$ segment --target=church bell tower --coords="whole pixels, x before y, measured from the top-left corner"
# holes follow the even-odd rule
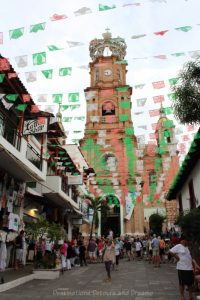
[[[134,216],[134,202],[136,198],[135,183],[135,178],[138,174],[135,165],[135,153],[137,145],[136,138],[134,134],[133,125],[131,117],[131,100],[132,88],[126,83],[127,63],[124,59],[126,54],[126,45],[125,40],[119,37],[113,39],[111,33],[107,30],[102,39],[95,39],[90,42],[89,48],[91,60],[90,65],[90,87],[85,89],[85,95],[87,106],[87,112],[84,138],[80,141],[81,149],[89,164],[96,171],[96,178],[90,180],[90,190],[96,195],[105,195],[110,206],[114,212],[110,220],[112,224],[103,225],[108,227],[115,223],[119,223],[118,229],[114,230],[118,234],[131,233],[135,232]],[[117,214],[117,208],[118,206],[119,219],[114,219],[114,215]],[[102,228],[100,234],[104,233]]]

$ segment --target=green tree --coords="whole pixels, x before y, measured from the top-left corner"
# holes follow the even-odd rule
[[[157,213],[152,214],[149,218],[149,226],[151,231],[156,234],[159,235],[162,233],[162,226],[165,219],[165,216],[161,215]]]
[[[41,237],[42,238],[46,237],[49,238],[54,241],[57,241],[63,238],[64,238],[64,233],[61,225],[53,222],[54,223],[49,223],[46,219],[41,217],[42,218],[39,218],[33,222],[27,224],[25,229],[28,236],[32,237],[35,241],[36,240]]]
[[[190,210],[183,213],[179,215],[177,219],[176,224],[180,226],[181,230],[190,242],[191,249],[192,255],[200,264],[199,256],[200,236],[200,208],[196,208],[191,210]]]
[[[175,117],[182,123],[185,124],[200,123],[200,91],[199,87],[200,83],[200,58],[195,61],[190,61],[185,64],[182,69],[179,73],[179,79],[175,85],[172,88],[175,94],[175,99],[172,105],[174,112]]]
[[[35,240],[40,237],[42,238],[46,235],[48,231],[49,225],[48,221],[45,218],[41,217],[32,222],[27,224],[25,229],[28,236],[30,236]]]
[[[89,208],[93,210],[93,214],[91,226],[90,233],[90,238],[92,238],[94,226],[94,224],[96,229],[99,225],[99,212],[103,212],[101,211],[107,206],[106,203],[106,199],[104,197],[100,196],[95,197],[93,196],[87,195],[86,198],[89,199],[89,203],[88,204]]]
[[[64,238],[65,234],[64,235],[64,231],[61,225],[53,222],[54,223],[50,223],[47,231],[47,237],[51,239],[50,240],[54,241],[58,241]]]

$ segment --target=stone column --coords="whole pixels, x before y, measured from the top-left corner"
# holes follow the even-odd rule
[[[140,234],[140,235],[144,234],[144,217],[143,208],[141,203],[137,203],[134,209],[134,233],[136,234]]]
[[[120,204],[120,234],[123,235],[124,235],[124,208],[122,204]]]

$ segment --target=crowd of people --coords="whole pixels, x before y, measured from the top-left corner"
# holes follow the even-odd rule
[[[187,239],[179,234],[173,233],[170,237],[162,235],[158,236],[155,234],[147,236],[137,236],[135,237],[126,235],[122,237],[114,238],[112,230],[107,237],[85,238],[80,234],[76,239],[75,237],[70,241],[65,240],[61,245],[48,239],[40,238],[33,244],[29,243],[27,256],[28,260],[32,256],[35,267],[49,266],[54,267],[61,267],[62,274],[67,270],[71,270],[72,267],[81,267],[96,263],[104,263],[107,276],[105,282],[111,282],[111,272],[119,270],[120,260],[134,261],[137,260],[143,260],[152,265],[152,267],[159,268],[165,263],[177,263],[178,276],[179,282],[180,299],[184,300],[184,287],[188,285],[189,296],[192,300],[192,292],[199,289],[200,281],[200,267],[195,259],[191,257]],[[24,257],[23,251],[25,242],[24,231],[21,231],[15,241],[16,252],[15,269],[19,269]]]
[[[82,236],[79,240],[74,240],[74,247],[78,248],[77,254],[78,266],[88,265],[86,263],[91,263],[104,262],[107,276],[105,280],[107,282],[111,282],[111,272],[115,270],[118,271],[120,259],[126,259],[127,261],[136,260],[144,260],[151,264],[156,268],[160,268],[161,264],[168,263],[177,263],[179,285],[180,299],[184,300],[184,289],[187,285],[189,294],[189,299],[192,300],[194,290],[199,292],[200,278],[200,267],[194,258],[193,260],[188,246],[188,242],[185,236],[174,233],[169,239],[162,236],[156,236],[156,233],[152,236],[134,237],[130,236],[120,237],[114,239],[113,236],[94,238],[90,239],[86,245]]]

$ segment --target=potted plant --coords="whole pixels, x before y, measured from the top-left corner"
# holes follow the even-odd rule
[[[60,270],[60,261],[59,250],[60,246],[58,241],[64,238],[64,233],[63,229],[61,225],[56,223],[49,223],[46,219],[42,218],[38,218],[36,221],[31,223],[27,224],[26,229],[27,236],[30,237],[36,241],[36,240],[40,239],[44,239],[44,238],[54,242],[54,247],[52,253],[45,254],[39,262],[35,259],[34,264],[34,268],[33,272],[35,275],[37,279],[53,279],[58,277],[60,272],[54,272]]]

